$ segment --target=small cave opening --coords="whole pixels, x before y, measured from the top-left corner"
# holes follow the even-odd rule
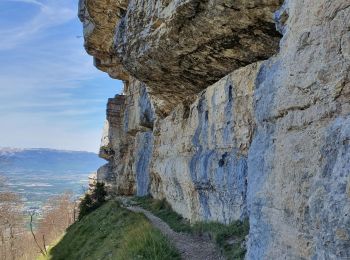
[[[228,92],[228,98],[229,102],[232,102],[233,98],[232,89],[233,88],[232,85],[229,85]]]
[[[225,165],[227,156],[228,156],[228,153],[226,152],[223,154],[222,154],[221,158],[218,163],[219,167],[223,167]]]
[[[190,105],[188,104],[184,104],[183,111],[183,118],[184,120],[189,118],[190,114]]]

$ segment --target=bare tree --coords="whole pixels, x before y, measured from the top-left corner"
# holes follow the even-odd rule
[[[13,192],[9,192],[5,179],[0,176],[0,260],[17,259],[32,259],[37,258],[38,254],[47,255],[47,245],[51,244],[65,232],[66,228],[76,221],[76,210],[77,206],[72,193],[67,192],[62,195],[50,198],[42,209],[42,214],[36,218],[34,211],[29,213],[29,230],[25,222],[25,218],[28,214],[24,212],[24,208],[20,196]]]
[[[44,251],[41,247],[36,237],[35,233],[33,229],[33,217],[35,214],[34,210],[33,212],[30,213],[30,230],[36,245],[40,251],[43,256],[46,256],[47,254],[45,247],[44,245]]]
[[[1,257],[4,259],[15,259],[19,253],[19,244],[20,240],[17,235],[21,232],[23,225],[23,217],[21,213],[23,208],[23,205],[19,196],[14,193],[7,191],[3,181],[1,181],[0,204],[0,231],[1,241],[0,250],[2,253]]]
[[[64,233],[69,226],[75,222],[76,203],[73,199],[73,193],[67,192],[62,195],[50,198],[46,204],[44,208],[42,217],[38,224],[38,228],[37,232],[43,239],[43,243],[51,243]]]

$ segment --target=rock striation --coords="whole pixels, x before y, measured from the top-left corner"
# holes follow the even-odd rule
[[[154,110],[144,84],[136,80],[131,80],[125,86],[124,91],[125,95],[117,95],[113,98],[109,99],[107,105],[107,118],[104,127],[99,156],[109,161],[97,171],[97,177],[98,181],[104,181],[109,187],[110,192],[120,195],[131,195],[136,194],[142,196],[149,194],[149,165],[152,152],[153,142],[153,125],[155,118]]]
[[[80,0],[79,16],[84,25],[85,49],[94,57],[96,67],[124,81],[124,95],[117,95],[108,101],[106,121],[99,154],[109,162],[97,171],[97,180],[106,182],[110,192],[119,195],[151,196],[168,201],[176,211],[193,222],[201,220],[229,223],[234,220],[248,218],[251,224],[246,259],[350,259],[350,28],[350,0],[266,0],[262,1],[190,0],[97,0]]]
[[[195,0],[169,0],[165,1],[147,0],[131,0],[126,13],[118,25],[115,40],[115,50],[122,63],[130,74],[148,85],[150,89],[150,93],[166,103],[160,108],[166,114],[180,102],[194,96],[199,92],[234,70],[259,60],[267,59],[277,51],[280,34],[276,31],[272,13],[283,3],[279,0],[262,1],[258,0],[251,1],[239,0],[234,1],[220,0],[207,0],[203,1]]]
[[[147,84],[150,94],[156,97],[156,113],[162,116],[166,115],[180,102],[195,99],[195,95],[233,70],[260,60],[266,59],[276,53],[281,35],[276,31],[273,16],[273,12],[282,4],[282,0],[251,1],[241,0],[232,1],[222,0],[168,0],[164,1],[146,0],[119,0],[107,1],[79,0],[79,16],[84,26],[85,47],[88,53],[93,55],[96,67],[108,73],[111,77],[126,80],[130,74],[138,80]]]
[[[193,220],[209,219],[227,223],[233,220],[247,218],[246,200],[247,186],[247,156],[254,129],[253,98],[255,79],[261,64],[252,64],[247,67],[239,69],[225,77],[199,94],[198,98],[190,106],[180,105],[167,117],[158,121],[153,131],[158,134],[155,139],[151,170],[151,177],[158,181],[152,181],[150,193],[157,198],[166,198],[175,210],[187,218]]]

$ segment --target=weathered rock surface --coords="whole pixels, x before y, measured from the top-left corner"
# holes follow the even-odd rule
[[[133,163],[134,155],[133,153],[134,139],[127,136],[123,128],[124,118],[124,113],[126,106],[126,99],[124,95],[116,95],[115,98],[110,98],[107,105],[107,119],[103,131],[103,135],[101,140],[100,157],[105,159],[109,162],[97,170],[97,181],[104,181],[111,192],[115,192],[116,194],[127,195],[134,194],[135,190],[135,175],[132,170],[131,166]]]
[[[154,148],[151,171],[151,178],[161,181],[152,181],[152,195],[157,198],[166,198],[177,212],[194,221],[203,219],[212,220],[228,223],[233,220],[247,218],[246,208],[247,176],[247,156],[254,128],[253,98],[255,78],[259,68],[259,64],[254,64],[231,73],[202,92],[194,103],[188,107],[180,105],[166,118],[158,121],[154,130],[155,136]]]
[[[349,49],[350,1],[330,1],[326,0],[310,1],[287,1],[284,8],[289,16],[284,26],[284,36],[281,43],[281,50],[278,56],[263,63],[256,81],[255,102],[255,115],[257,127],[248,155],[248,195],[247,200],[251,226],[248,255],[248,259],[257,259],[262,256],[269,259],[345,259],[350,257],[350,197],[347,189],[350,179],[350,152],[349,147],[350,131],[350,85],[349,78],[350,68]]]
[[[251,224],[246,259],[350,259],[350,28],[350,0],[286,0],[282,6],[281,1],[174,1],[132,0],[128,3],[98,1],[92,4],[85,0],[80,15],[86,26],[85,38],[88,51],[108,67],[108,73],[125,80],[125,94],[109,101],[101,154],[109,163],[98,170],[97,178],[109,184],[110,190],[121,195],[151,195],[156,198],[166,198],[175,210],[192,221],[203,220],[214,220],[226,223],[248,217]],[[276,52],[279,39],[277,31],[283,35]],[[111,20],[102,20],[109,16],[107,10],[111,12]],[[125,72],[125,77],[117,76],[121,71]],[[112,13],[119,8],[124,11]],[[275,20],[276,30],[272,30]],[[90,29],[89,21],[94,24]]]
[[[283,0],[256,0],[252,1],[240,0],[231,1],[223,0],[171,0],[167,1],[145,0],[122,0],[104,1],[80,0],[79,16],[84,24],[84,35],[87,52],[95,57],[95,65],[112,76],[124,80],[128,80],[128,73],[148,85],[149,93],[161,101],[157,108],[157,114],[168,114],[178,103],[189,99],[193,100],[198,93],[235,69],[272,56],[277,51],[280,35],[276,30],[273,18],[273,12],[281,6]]]
[[[78,15],[83,24],[85,45],[85,49],[90,55],[94,56],[94,63],[97,68],[108,73],[112,78],[116,78],[124,80],[128,80],[128,74],[117,57],[113,53],[113,39],[115,30],[117,23],[124,15],[128,2],[127,0],[79,0],[79,11]]]
[[[237,0],[233,1],[219,0],[207,0],[203,1],[193,0],[171,0],[167,1],[145,0],[131,0],[126,13],[117,28],[116,41],[116,50],[123,64],[130,74],[147,84],[151,90],[151,94],[165,101],[164,111],[168,112],[180,102],[196,94],[235,69],[272,56],[277,51],[280,34],[276,31],[273,19],[273,12],[280,7],[283,1],[277,0],[262,1],[258,0],[253,1]]]
[[[149,164],[152,152],[153,142],[152,128],[154,120],[154,111],[144,84],[132,79],[124,88],[125,95],[118,95],[114,98],[109,99],[107,106],[107,120],[106,120],[101,141],[100,156],[109,162],[97,171],[97,180],[106,182],[110,191],[119,195],[131,195],[136,194],[142,196],[149,194]]]

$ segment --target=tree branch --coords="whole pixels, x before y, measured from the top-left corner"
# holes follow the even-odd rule
[[[34,213],[30,213],[30,227],[31,233],[33,237],[36,244],[40,251],[43,256],[46,256],[45,252],[42,249],[39,244],[33,231],[33,217]],[[46,249],[45,250],[46,252]]]

